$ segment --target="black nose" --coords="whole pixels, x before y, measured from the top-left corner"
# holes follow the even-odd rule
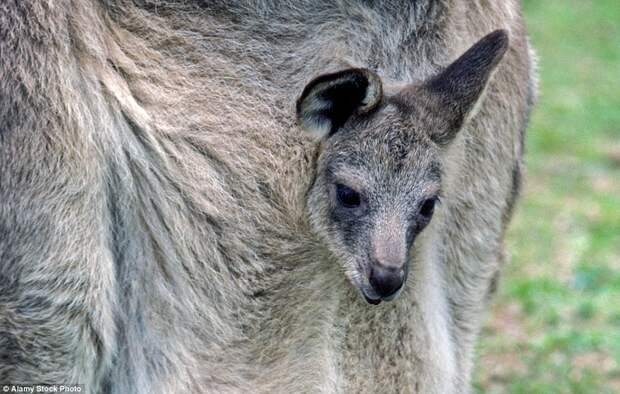
[[[369,279],[370,284],[380,297],[389,297],[398,291],[402,287],[405,277],[403,268],[397,268],[387,267],[380,265],[376,265],[371,268]]]

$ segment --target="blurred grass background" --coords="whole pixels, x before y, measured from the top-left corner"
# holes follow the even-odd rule
[[[526,159],[527,171],[523,195],[508,235],[507,248],[511,259],[505,268],[499,292],[494,301],[479,343],[474,388],[480,393],[620,393],[620,0],[525,0],[524,11],[532,42],[539,56],[540,82],[540,97],[528,131]]]

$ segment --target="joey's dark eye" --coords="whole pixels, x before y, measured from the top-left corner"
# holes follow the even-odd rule
[[[432,216],[437,199],[438,198],[434,197],[428,199],[424,201],[420,209],[420,215],[428,219]]]
[[[360,194],[356,191],[347,186],[340,184],[336,184],[336,196],[339,204],[347,208],[355,208],[360,206],[361,202],[361,198]]]

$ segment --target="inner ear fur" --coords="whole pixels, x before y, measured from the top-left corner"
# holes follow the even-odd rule
[[[297,102],[296,109],[298,122],[302,128],[321,138],[334,134],[353,115],[369,112],[379,104],[383,95],[381,80],[375,73],[367,69],[355,68],[332,73],[321,75],[307,84]]]

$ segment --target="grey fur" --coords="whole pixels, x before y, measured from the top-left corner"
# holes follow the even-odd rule
[[[0,9],[0,382],[82,383],[89,392],[119,393],[226,392],[405,392],[444,393],[468,391],[474,345],[489,292],[502,265],[502,239],[512,211],[520,177],[523,133],[535,93],[531,56],[517,1],[448,0],[403,2],[309,1],[255,1],[3,0]],[[399,173],[379,152],[360,157],[363,181],[383,185],[374,190],[393,190],[391,205],[379,205],[379,211],[400,213],[411,208],[398,197],[410,196],[414,205],[431,178],[431,163],[440,163],[442,201],[428,227],[416,237],[410,256],[408,282],[397,300],[375,306],[367,304],[347,277],[353,275],[337,237],[330,237],[321,195],[323,167],[335,154],[350,162],[349,149],[370,149],[371,145],[352,145],[353,123],[320,144],[296,126],[295,104],[305,85],[316,76],[354,67],[373,70],[382,80],[386,97],[392,97],[406,86],[421,86],[489,31],[507,29],[511,45],[489,82],[477,112],[444,148],[432,144],[415,115],[402,124],[399,106],[387,104],[357,126],[384,139],[384,150],[392,147],[410,156],[409,171]],[[385,122],[409,125],[398,132],[408,146],[386,137]],[[379,221],[369,229],[394,228],[390,221]]]

